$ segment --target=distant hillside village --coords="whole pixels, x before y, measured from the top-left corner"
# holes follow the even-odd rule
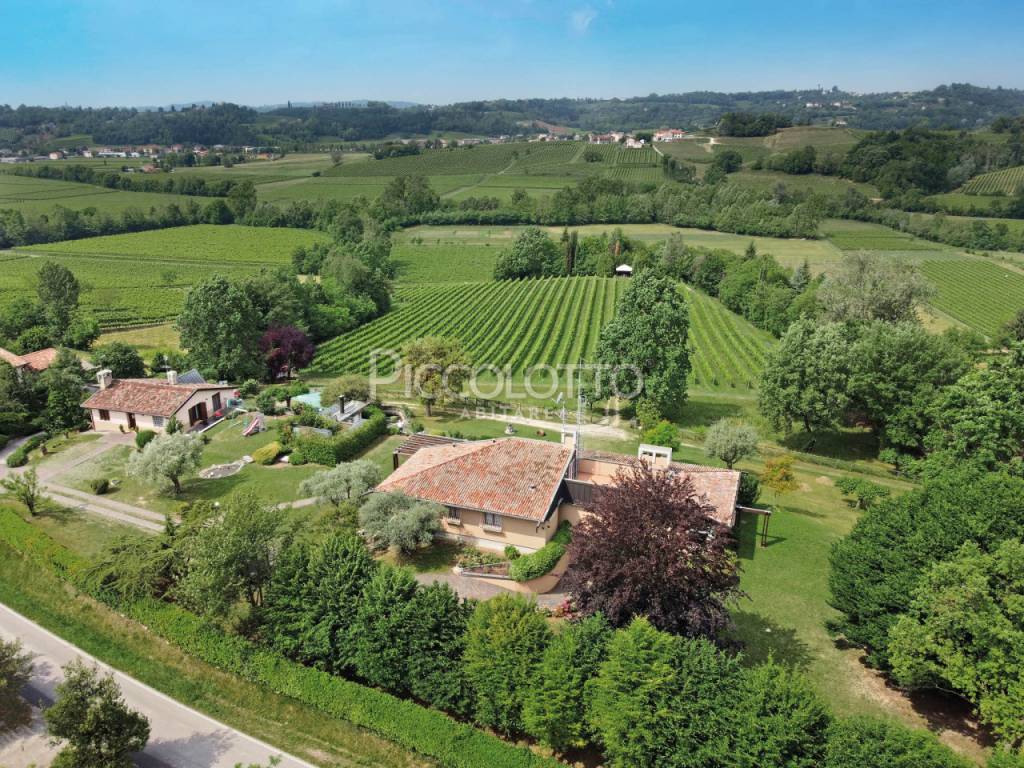
[[[178,143],[169,145],[151,144],[65,147],[40,154],[0,146],[0,164],[21,164],[49,161],[95,159],[118,160],[150,160],[154,162],[136,167],[125,167],[124,171],[152,173],[164,170],[167,166],[221,164],[227,156],[231,161],[242,162],[250,159],[261,160],[273,160],[284,155],[280,147],[271,146],[187,145]],[[653,131],[593,133],[580,133],[554,127],[535,133],[506,134],[491,136],[452,138],[408,138],[396,139],[387,143],[424,148],[444,148],[527,141],[535,142],[584,141],[598,145],[622,144],[625,148],[642,148],[654,142],[674,142],[693,137],[689,132],[675,128],[665,128]]]

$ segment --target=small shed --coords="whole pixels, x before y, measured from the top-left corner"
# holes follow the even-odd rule
[[[633,268],[629,265],[624,263],[615,268],[615,273],[616,277],[632,277]]]

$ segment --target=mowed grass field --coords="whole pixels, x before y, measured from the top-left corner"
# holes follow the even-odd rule
[[[208,202],[209,198],[191,197],[171,194],[121,191],[93,185],[0,173],[0,209],[15,209],[26,215],[38,215],[51,213],[57,206],[77,210],[93,208],[100,212],[116,215],[129,208],[136,208],[146,211],[154,207],[161,208],[173,203],[181,206],[192,200],[202,205]]]
[[[9,252],[0,272],[0,304],[34,293],[38,268],[46,258],[67,266],[82,283],[81,305],[96,315],[103,329],[125,327],[162,322],[176,317],[189,288],[198,281],[217,274],[238,278],[266,267],[287,266],[295,247],[325,241],[327,236],[313,231],[236,226],[195,225],[184,227],[47,244]]]

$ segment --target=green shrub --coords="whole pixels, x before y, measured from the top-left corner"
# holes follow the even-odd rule
[[[534,553],[520,557],[510,564],[509,575],[512,579],[520,582],[534,579],[547,574],[552,570],[565,553],[572,536],[570,523],[563,520],[549,542]]]
[[[99,478],[94,478],[89,481],[89,486],[93,493],[97,495],[105,495],[110,489],[110,481],[106,478],[101,477]]]
[[[294,449],[301,451],[307,461],[326,466],[334,466],[340,463],[354,459],[374,442],[379,437],[387,432],[387,419],[383,412],[375,408],[365,411],[367,417],[363,424],[355,428],[344,430],[330,437],[325,437],[318,435],[298,435],[293,438]]]
[[[757,501],[760,495],[760,481],[757,475],[749,472],[742,472],[737,497],[737,503],[742,506],[753,506]]]
[[[275,460],[281,451],[281,445],[277,441],[273,441],[253,451],[252,456],[254,462],[263,465],[268,465],[273,464]]]
[[[135,442],[137,449],[141,451],[150,441],[156,437],[156,432],[152,430],[142,430],[137,433],[135,437]]]
[[[289,456],[289,463],[294,466],[300,466],[308,463],[305,453],[301,450],[296,449],[291,452]]]
[[[517,547],[511,544],[509,544],[504,547],[504,554],[507,560],[512,561],[518,559],[522,554]]]
[[[12,452],[7,458],[7,466],[13,468],[21,467],[28,463],[29,455],[32,451],[43,445],[47,439],[45,435],[37,435],[30,438],[24,443]]]
[[[260,390],[260,382],[254,379],[247,379],[240,385],[239,390],[240,395],[244,397],[252,397],[258,394]]]

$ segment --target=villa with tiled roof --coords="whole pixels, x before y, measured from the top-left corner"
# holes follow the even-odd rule
[[[447,510],[442,522],[442,535],[481,547],[500,550],[510,544],[524,552],[536,551],[548,541],[563,519],[576,524],[601,489],[615,483],[617,475],[639,461],[651,461],[657,468],[684,475],[692,484],[694,495],[707,509],[709,517],[729,529],[735,525],[740,473],[734,470],[673,462],[670,449],[642,445],[637,457],[578,449],[574,435],[566,434],[561,443],[515,437],[472,441],[433,437],[427,440],[415,435],[395,451],[396,470],[375,488],[379,492],[396,492],[443,505]]]

